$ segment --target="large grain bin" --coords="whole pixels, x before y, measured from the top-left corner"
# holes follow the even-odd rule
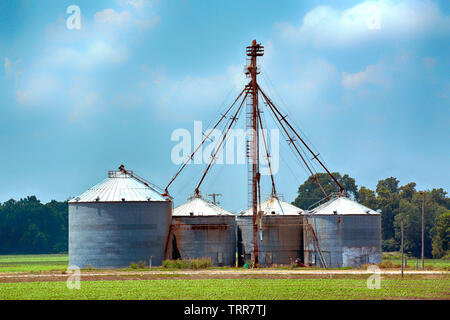
[[[91,267],[100,268],[118,268],[129,267],[132,262],[137,263],[142,260],[147,263],[152,256],[152,265],[161,265],[164,258],[167,245],[171,221],[172,201],[163,196],[147,182],[121,167],[119,171],[108,171],[108,179],[91,188],[81,195],[69,201],[69,265],[84,268]]]
[[[345,197],[337,197],[310,211],[304,218],[304,256],[305,264],[309,265],[325,267],[358,267],[365,264],[372,264],[381,262],[382,257],[381,248],[381,217],[379,213],[353,201]]]
[[[235,215],[210,202],[203,199],[199,196],[194,196],[187,202],[175,208],[173,213],[172,222],[172,259],[179,259],[211,258],[213,265],[218,265],[235,266],[236,256],[236,238]]]
[[[303,259],[303,210],[286,202],[282,201],[275,197],[273,197],[261,204],[262,218],[260,223],[258,223],[258,231],[257,235],[259,258],[259,265],[265,266],[289,264],[298,258]],[[246,262],[253,261],[254,257],[253,232],[253,213],[251,208],[237,216],[238,232],[239,262],[241,265]]]

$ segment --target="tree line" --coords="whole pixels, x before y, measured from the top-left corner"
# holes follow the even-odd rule
[[[67,202],[52,201],[46,204],[42,204],[34,195],[18,201],[11,199],[0,205],[0,254],[32,254],[55,253],[63,253],[68,251],[68,206]]]
[[[346,196],[374,210],[381,212],[382,251],[399,251],[401,234],[400,227],[402,219],[404,224],[404,238],[405,252],[415,257],[421,257],[421,238],[422,204],[423,196],[425,197],[425,216],[424,223],[425,227],[424,246],[424,256],[429,257],[440,258],[449,254],[450,238],[450,199],[442,188],[429,190],[425,190],[422,196],[416,188],[416,183],[411,182],[401,187],[398,179],[391,177],[378,181],[375,191],[363,186],[358,188],[354,179],[347,174],[343,175],[337,172],[333,174],[345,190]],[[298,188],[298,195],[293,204],[303,209],[307,209],[316,206],[318,201],[325,197],[315,181],[314,177],[310,177]],[[328,195],[337,191],[336,185],[329,175],[320,172],[316,177]]]

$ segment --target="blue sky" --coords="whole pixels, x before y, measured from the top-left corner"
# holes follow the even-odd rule
[[[34,195],[43,200],[63,200],[76,195],[105,178],[108,170],[115,169],[122,163],[156,184],[164,187],[179,167],[171,163],[171,150],[177,144],[170,139],[173,131],[181,127],[193,131],[193,120],[202,120],[206,126],[239,91],[246,46],[255,38],[265,46],[266,54],[261,60],[262,72],[260,83],[273,99],[308,136],[331,170],[351,174],[359,185],[375,188],[377,181],[390,176],[398,177],[402,185],[415,180],[420,190],[441,187],[450,190],[449,150],[450,132],[450,5],[448,1],[285,1],[175,1],[149,0],[77,1],[16,1],[0,0],[0,165],[3,169],[0,181],[0,201]],[[247,171],[244,165],[224,166],[217,165],[202,187],[204,193],[222,193],[221,203],[225,208],[234,211],[245,208],[247,200]],[[275,178],[280,192],[286,200],[293,201],[299,186],[308,176],[283,146],[281,168]],[[178,205],[194,190],[203,166],[190,166],[170,190]],[[74,4],[80,6],[82,17],[81,30],[66,29],[67,7]],[[379,18],[379,28],[369,27],[368,22],[375,15]],[[263,195],[271,190],[266,182]]]

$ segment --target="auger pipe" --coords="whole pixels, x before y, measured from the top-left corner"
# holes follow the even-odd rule
[[[181,167],[168,184],[165,189],[166,196],[167,195],[169,195],[168,189],[181,172],[186,166],[193,158],[196,153],[209,137],[211,134],[217,127],[226,116],[236,103],[245,91],[245,86],[244,88],[237,97],[232,104],[227,110],[220,118],[218,122],[215,125],[204,138],[203,140],[197,147],[191,155],[183,164]]]
[[[216,157],[221,147],[227,136],[229,131],[233,125],[235,123],[245,101],[248,95],[248,91],[244,97],[240,105],[232,119],[220,143],[217,148],[217,149],[212,157],[210,162],[203,175],[200,181],[195,190],[195,195],[199,196],[199,189],[205,177],[212,165],[212,164]]]
[[[341,195],[344,191],[344,189],[342,186],[339,182],[333,175],[320,160],[317,156],[310,148],[292,126],[281,113],[278,109],[272,102],[265,94],[259,86],[258,87],[259,91],[262,93],[265,99],[275,110],[283,119],[282,119],[288,126],[313,156],[327,173],[334,181],[336,183],[340,190],[339,191]]]
[[[258,87],[259,91],[263,94],[263,97],[266,101],[267,102],[270,109],[274,115],[288,137],[290,142],[294,147],[303,162],[318,186],[327,199],[330,200],[330,199],[326,192],[321,185],[317,178],[316,174],[314,174],[296,145],[295,142],[283,124],[281,120],[277,114],[272,107],[270,101],[261,89]]]

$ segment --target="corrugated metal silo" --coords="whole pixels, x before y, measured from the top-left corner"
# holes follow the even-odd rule
[[[69,265],[84,268],[91,267],[100,268],[118,268],[129,267],[131,262],[136,263],[140,261],[148,262],[152,255],[152,265],[161,265],[164,258],[167,247],[171,221],[172,201],[163,196],[147,182],[135,176],[131,171],[127,171],[121,165],[121,171],[108,171],[108,178],[79,196],[69,201]]]
[[[305,264],[309,265],[334,268],[338,267],[358,267],[364,264],[372,264],[381,262],[382,258],[381,247],[381,217],[379,213],[353,201],[345,197],[337,197],[327,202],[312,210],[305,216],[304,227],[304,256]]]
[[[224,266],[235,266],[236,256],[235,215],[198,196],[194,196],[186,203],[175,208],[173,213],[172,222],[172,259],[179,259],[211,258],[213,265]]]
[[[261,223],[259,224],[257,241],[258,241],[259,262],[260,266],[269,266],[274,265],[289,264],[297,259],[303,257],[303,210],[279,199],[273,197],[261,204],[261,209],[263,213]],[[254,250],[253,239],[253,214],[252,209],[248,209],[237,217],[239,250],[239,261],[240,265],[246,262],[253,261]]]

